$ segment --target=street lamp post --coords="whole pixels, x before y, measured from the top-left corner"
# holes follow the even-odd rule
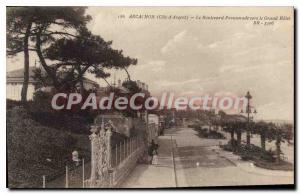
[[[246,100],[247,98],[247,105],[245,113],[247,114],[247,130],[246,141],[247,145],[250,145],[250,136],[251,138],[250,131],[250,114],[252,113],[256,114],[258,112],[254,109],[253,113],[251,109],[252,108],[254,108],[250,106],[250,101],[252,98],[252,97],[249,91],[248,91],[246,95],[245,96]],[[241,113],[243,113],[243,110],[241,110]]]

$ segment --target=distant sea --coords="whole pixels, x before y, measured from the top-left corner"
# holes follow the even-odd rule
[[[294,124],[294,121],[290,120],[277,119],[265,120],[261,119],[259,120],[254,120],[257,121],[262,121],[275,123],[282,124]]]

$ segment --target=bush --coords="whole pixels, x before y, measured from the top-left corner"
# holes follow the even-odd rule
[[[220,145],[220,147],[226,151],[228,151],[235,152],[237,148],[237,140],[233,139],[234,140],[230,140],[227,144],[223,145]]]
[[[189,124],[188,127],[191,128],[197,129],[202,128],[197,124]]]
[[[269,162],[275,162],[275,160],[276,160],[274,156],[275,156],[275,153],[271,151],[266,151],[262,152],[262,153],[260,157],[262,160]]]
[[[237,140],[233,139],[235,140],[230,140],[227,144],[219,146],[224,150],[233,152],[241,157],[242,160],[261,160],[269,162],[273,162],[275,161],[274,152],[270,151],[266,151],[257,146],[252,144],[248,145],[242,145],[239,147],[238,148]]]
[[[275,162],[269,163],[271,162],[266,162],[262,160],[257,160],[253,163],[258,167],[263,168],[271,170],[278,170],[289,171],[293,171],[294,169],[294,165],[291,163],[286,161],[282,161],[281,159],[280,163]]]
[[[78,135],[70,133],[65,130],[57,130],[53,128],[41,125],[33,119],[26,109],[17,106],[7,111],[7,157],[8,179],[8,186],[13,188],[18,187],[41,187],[41,179],[42,175],[46,175],[48,180],[64,173],[64,170],[66,162],[70,161],[72,150],[78,150],[81,156],[85,158],[88,162],[90,155],[90,143],[87,135]],[[47,159],[51,159],[51,161],[47,161]]]
[[[240,156],[242,160],[249,160],[253,161],[256,166],[267,169],[274,170],[293,170],[293,166],[294,165],[289,162],[285,161],[280,161],[280,163],[276,162],[275,153],[272,151],[266,151],[259,147],[252,144],[248,145],[242,145],[239,147],[237,147],[236,140],[232,140],[234,141],[230,141],[225,145],[220,145],[221,148],[227,151],[231,151]]]
[[[17,106],[21,106],[23,104],[21,103],[23,102],[14,100],[8,99],[6,99],[6,104],[7,110],[11,109]]]
[[[199,137],[211,139],[225,139],[225,136],[223,134],[213,130],[209,130],[205,128],[198,127],[194,128],[197,130],[198,134]]]
[[[31,118],[32,119],[42,125],[60,130],[82,134],[90,134],[89,126],[93,121],[96,114],[88,110],[81,111],[67,110],[63,110],[59,111],[57,110],[53,110],[51,106],[52,93],[46,92],[39,90],[34,93],[33,101],[29,101],[24,105],[19,101],[7,100],[7,110],[11,110],[13,108],[18,106],[20,107],[24,107]]]

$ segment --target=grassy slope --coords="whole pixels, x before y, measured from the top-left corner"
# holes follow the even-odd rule
[[[41,187],[42,183],[42,175],[46,175],[48,180],[64,173],[65,164],[71,159],[71,152],[74,150],[79,150],[80,157],[84,157],[87,161],[90,156],[90,142],[87,135],[74,134],[66,131],[70,131],[69,129],[63,130],[58,130],[50,127],[46,127],[34,121],[23,108],[16,107],[7,111],[7,151],[8,185],[10,188],[21,187]],[[47,161],[48,157],[51,161]]]

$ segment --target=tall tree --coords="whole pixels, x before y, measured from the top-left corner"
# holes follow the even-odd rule
[[[274,133],[275,132],[270,129],[272,129],[272,125],[273,124],[262,121],[258,121],[260,122],[255,123],[252,128],[252,133],[255,133],[260,135],[261,143],[261,147],[265,152],[266,148],[266,141],[267,137],[271,136],[270,135],[270,133]]]
[[[11,56],[15,55],[20,52],[24,51],[24,81],[22,91],[22,101],[25,102],[26,100],[29,76],[29,49],[30,51],[29,44],[30,40],[37,43],[35,49],[40,59],[41,64],[45,70],[52,78],[56,77],[54,69],[46,64],[46,62],[42,54],[42,44],[48,44],[51,42],[56,40],[57,36],[75,36],[77,29],[85,27],[86,23],[92,18],[88,15],[85,15],[85,7],[9,7],[7,10],[7,54]],[[71,34],[67,30],[73,30]]]
[[[62,39],[71,38],[77,37],[77,35],[84,32],[88,32],[86,28],[86,24],[90,21],[91,17],[89,15],[85,15],[85,7],[57,7],[51,8],[47,7],[46,9],[40,8],[42,9],[37,10],[37,14],[40,15],[39,19],[36,26],[35,35],[33,39],[35,42],[36,51],[39,58],[42,66],[46,72],[53,82],[53,86],[58,90],[60,86],[60,76],[58,72],[58,67],[48,63],[44,55],[44,50],[57,41]],[[70,72],[65,79],[69,79],[73,72]]]
[[[34,50],[31,48],[29,48],[29,39],[31,35],[31,30],[33,22],[32,13],[33,13],[31,8],[26,8],[18,7],[20,8],[7,7],[7,29],[6,33],[7,37],[7,55],[11,57],[16,55],[21,52],[23,52],[24,58],[24,77],[23,84],[21,92],[21,100],[24,104],[27,100],[27,94],[29,79],[29,50]]]
[[[269,133],[267,138],[270,140],[268,141],[275,140],[276,152],[276,157],[278,164],[281,160],[281,153],[282,155],[281,147],[281,143],[284,142],[290,138],[289,134],[292,129],[293,129],[293,126],[294,125],[285,123],[279,124],[270,123],[270,128],[272,131],[273,132]]]

